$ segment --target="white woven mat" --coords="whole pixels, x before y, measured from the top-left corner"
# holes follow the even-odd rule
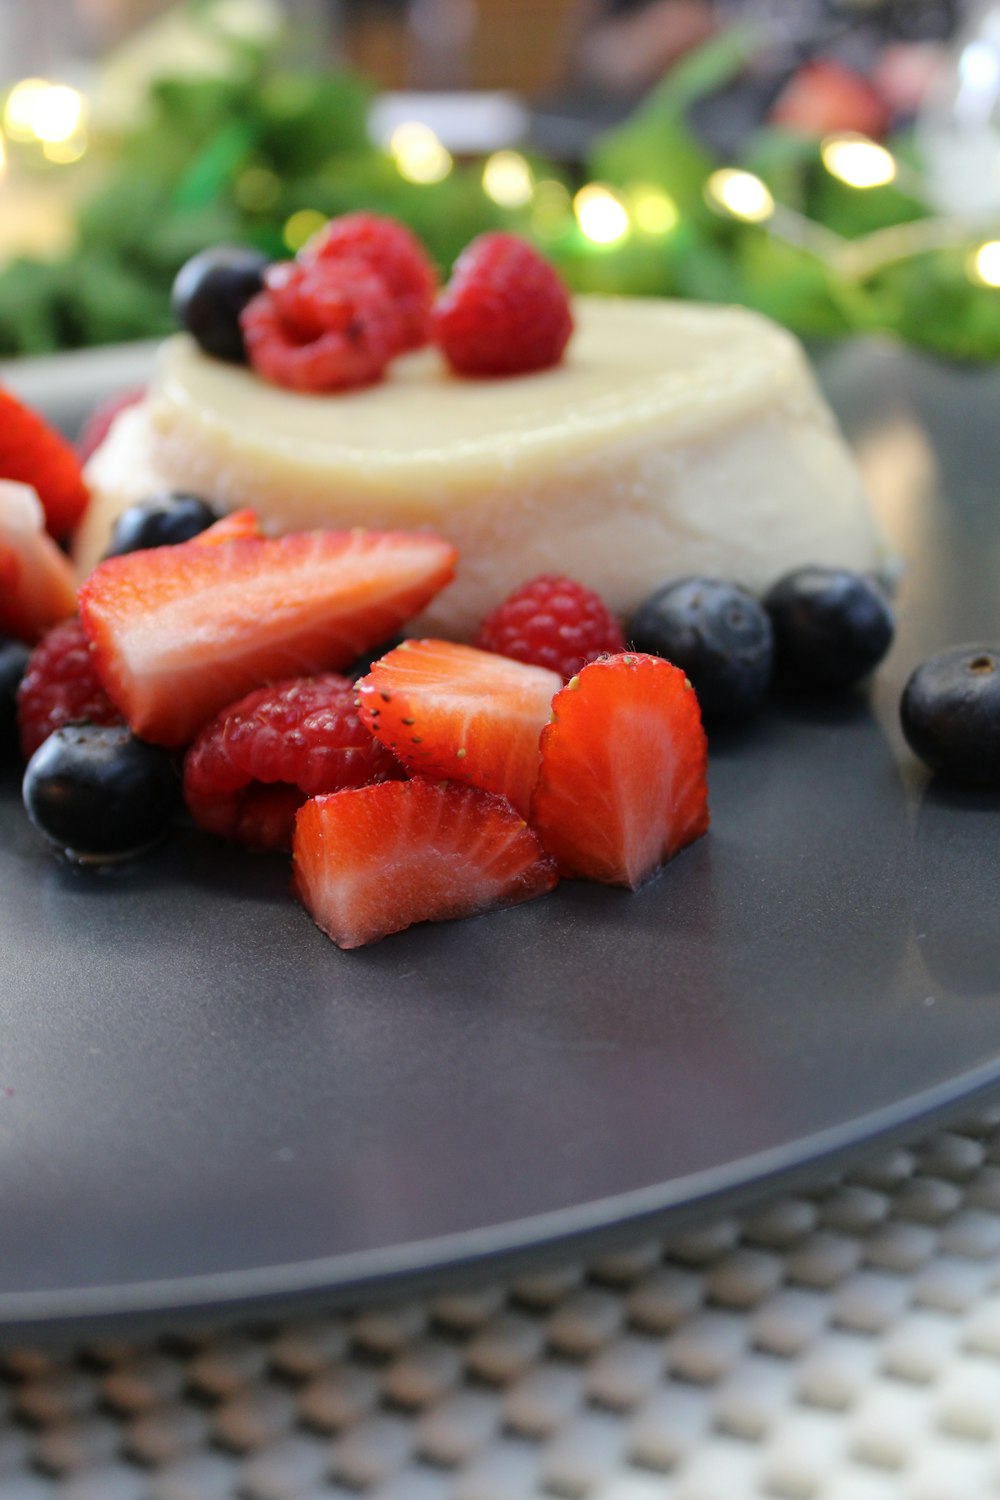
[[[840,1178],[687,1234],[480,1290],[337,1316],[304,1318],[274,1327],[167,1337],[145,1344],[109,1343],[61,1352],[22,1348],[0,1350],[0,1500],[441,1500],[758,1500],[980,1500],[1000,1496],[1000,1108],[912,1149],[895,1149]]]

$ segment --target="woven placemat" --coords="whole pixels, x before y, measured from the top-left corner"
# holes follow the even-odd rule
[[[0,1348],[0,1500],[396,1500],[757,1500],[980,1500],[1000,1496],[1000,1112],[998,1108],[910,1149],[892,1149],[841,1176],[666,1241],[646,1241],[584,1264],[568,1264],[484,1289],[270,1326],[167,1335],[145,1343],[112,1342],[65,1349]]]

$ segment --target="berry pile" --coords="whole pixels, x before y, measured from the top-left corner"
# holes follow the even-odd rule
[[[255,252],[223,246],[197,255],[183,267],[174,284],[173,304],[176,318],[209,356],[232,362],[248,362],[267,380],[295,391],[320,393],[356,389],[382,380],[393,358],[433,341],[455,373],[468,376],[508,376],[534,372],[559,363],[574,327],[568,294],[553,269],[527,242],[508,234],[486,234],[471,243],[456,263],[450,284],[439,294],[438,275],[424,248],[408,228],[389,218],[359,211],[333,219],[300,250],[295,260],[269,264]]]

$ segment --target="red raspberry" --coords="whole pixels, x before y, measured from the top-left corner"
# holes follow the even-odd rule
[[[399,344],[399,319],[383,280],[361,260],[347,259],[312,263],[281,262],[266,270],[264,290],[252,299],[239,317],[250,362],[268,381],[300,391],[317,392],[354,388],[378,381]]]
[[[545,667],[561,674],[566,681],[580,671],[582,667],[602,655],[624,652],[626,643],[618,623],[597,594],[570,578],[554,575],[541,575],[519,587],[482,622],[475,643],[477,647],[530,664]]]
[[[98,725],[123,723],[120,713],[106,693],[97,676],[89,644],[78,619],[72,617],[51,629],[31,653],[17,695],[19,731],[22,751],[26,760],[57,729],[69,723],[86,722]]]
[[[383,279],[400,316],[399,346],[397,352],[422,346],[430,337],[430,315],[438,284],[437,272],[424,249],[410,230],[396,220],[360,211],[335,218],[307,243],[298,256],[303,263],[336,262],[346,257],[362,261]]]
[[[406,773],[393,754],[374,739],[356,712],[354,684],[333,672],[312,678],[291,679],[256,690],[224,710],[202,730],[186,757],[184,767],[184,798],[195,821],[202,829],[253,848],[290,849],[296,811],[311,796],[405,777]]]
[[[488,233],[474,240],[458,258],[449,284],[434,309],[432,335],[453,368],[460,374],[495,376],[521,374],[558,364],[572,332],[573,322],[568,294],[553,267],[521,238],[503,233]]]

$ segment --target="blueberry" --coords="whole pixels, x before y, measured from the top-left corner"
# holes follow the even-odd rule
[[[194,337],[202,350],[213,357],[230,362],[246,363],[246,353],[239,318],[245,306],[263,287],[263,274],[269,263],[268,258],[259,252],[247,248],[222,246],[208,249],[189,259],[178,273],[173,285],[172,306],[177,323]]]
[[[903,732],[912,749],[928,766],[958,780],[979,784],[1000,786],[1000,646],[962,645],[939,653],[915,669],[904,688],[900,710]]]
[[[84,862],[98,862],[124,858],[145,851],[167,831],[179,802],[179,781],[169,753],[134,737],[125,725],[100,726],[83,724],[60,727],[42,744],[29,761],[23,781],[24,802],[30,818],[45,838],[72,858]]]
[[[644,601],[626,628],[626,637],[636,650],[663,657],[685,671],[696,692],[705,718],[736,720],[747,717],[759,708],[770,683],[773,658],[772,629],[767,615],[752,595],[737,585],[713,579],[687,578],[666,585]]]
[[[106,556],[110,557],[141,550],[182,543],[200,534],[219,519],[220,515],[206,500],[194,495],[182,493],[165,493],[135,504],[124,511],[117,520]]]
[[[894,618],[887,598],[873,578],[849,570],[810,566],[788,573],[775,583],[763,600],[774,629],[776,671],[786,679],[808,687],[835,688],[851,686],[869,674],[885,656],[893,640]]]
[[[29,657],[29,648],[20,642],[0,638],[0,760],[5,760],[15,752],[19,744],[17,717],[17,691]]]

